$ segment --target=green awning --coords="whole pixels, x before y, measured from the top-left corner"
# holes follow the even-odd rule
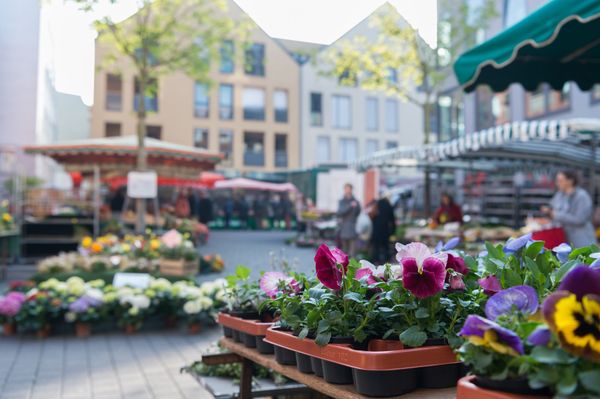
[[[581,90],[588,90],[595,84],[600,82],[600,0],[552,0],[521,21],[480,45],[468,51],[459,57],[454,65],[454,70],[459,82],[466,92],[471,92],[479,85],[488,85],[495,91],[503,91],[512,83],[520,83],[529,91],[535,90],[541,83],[549,83],[551,87],[558,90],[568,81],[576,82]]]

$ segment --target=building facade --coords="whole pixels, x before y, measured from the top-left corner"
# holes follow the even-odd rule
[[[321,52],[343,45],[344,41],[360,36],[373,39],[377,32],[370,24],[375,13],[391,10],[390,4],[385,4],[329,46],[317,46],[311,43],[304,43],[285,40],[280,41],[301,65],[300,101],[301,113],[300,125],[301,135],[300,157],[302,167],[306,168],[326,164],[346,164],[362,156],[369,155],[377,151],[404,145],[417,145],[423,143],[423,114],[418,106],[380,92],[368,91],[359,87],[341,86],[336,77],[325,76],[320,72],[323,68]],[[309,62],[308,54],[315,58]]]
[[[503,93],[493,93],[488,87],[478,87],[474,92],[465,95],[454,76],[450,76],[445,90],[438,99],[437,126],[438,141],[444,141],[477,131],[514,121],[528,121],[548,119],[565,119],[581,117],[597,117],[600,113],[600,87],[584,93],[574,83],[567,83],[561,91],[555,91],[543,84],[534,92],[526,92],[519,84],[513,84]],[[546,0],[496,0],[497,16],[479,36],[480,40],[487,40],[527,16],[546,3]]]
[[[151,111],[147,118],[147,135],[156,138],[179,144],[204,148],[212,152],[221,152],[226,156],[219,169],[243,172],[269,172],[298,167],[300,163],[298,150],[299,146],[299,66],[281,46],[256,25],[249,36],[251,57],[224,57],[218,65],[213,65],[210,74],[211,86],[199,84],[183,73],[174,73],[159,78],[157,96],[146,99],[146,105]],[[122,59],[117,62],[115,70],[101,70],[95,74],[94,104],[91,109],[91,137],[105,137],[136,134],[135,104],[138,100],[135,88],[135,73],[128,60]],[[242,17],[243,11],[231,0],[228,13],[235,19]],[[108,50],[96,43],[96,62],[99,67]],[[234,48],[233,43],[227,40],[222,43],[224,48]],[[252,60],[250,65],[241,65],[244,58]]]

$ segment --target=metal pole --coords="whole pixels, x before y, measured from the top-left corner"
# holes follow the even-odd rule
[[[592,154],[589,173],[590,175],[590,180],[589,185],[590,195],[592,199],[592,205],[595,206],[596,202],[596,184],[595,180],[596,158],[597,140],[597,136],[596,131],[593,130],[591,140],[591,156]]]
[[[94,238],[98,238],[100,231],[100,225],[99,227],[100,217],[100,172],[99,167],[96,163],[94,166],[93,188],[94,186],[93,208],[94,212],[93,229]]]

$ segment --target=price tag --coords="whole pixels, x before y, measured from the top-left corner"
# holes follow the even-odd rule
[[[127,195],[131,198],[136,198],[149,199],[157,197],[157,175],[155,171],[147,171],[143,172],[133,171],[128,173],[127,180]]]

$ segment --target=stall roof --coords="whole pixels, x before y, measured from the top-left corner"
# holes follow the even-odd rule
[[[297,191],[297,188],[291,183],[272,183],[266,182],[243,178],[236,178],[234,179],[217,181],[213,187],[217,189],[241,189],[248,190],[271,191],[281,192],[290,191]]]
[[[589,167],[592,157],[590,146],[582,143],[582,135],[600,131],[600,119],[573,119],[565,120],[515,122],[484,130],[446,142],[419,146],[405,146],[378,152],[367,157],[360,158],[353,164],[357,169],[364,170],[374,167],[399,166],[432,166],[450,168],[465,168],[465,162],[481,163],[481,168],[489,169],[492,160],[504,165],[508,162],[512,164],[526,164],[531,162]],[[598,165],[600,158],[600,151],[596,150],[595,161]]]

